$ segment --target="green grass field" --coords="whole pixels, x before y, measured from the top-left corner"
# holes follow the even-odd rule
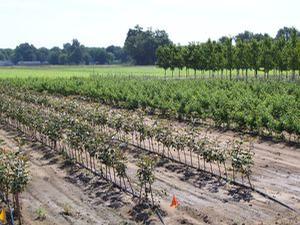
[[[113,65],[105,66],[84,66],[51,66],[29,67],[0,67],[0,78],[17,77],[63,77],[80,76],[84,76],[93,74],[106,75],[142,75],[160,76],[164,75],[164,70],[154,66],[117,66]]]
[[[82,65],[78,66],[48,66],[26,67],[0,67],[0,78],[29,77],[64,77],[81,76],[85,76],[94,74],[99,75],[108,75],[139,76],[164,76],[165,73],[164,70],[155,66],[131,66],[117,65],[85,66]],[[201,71],[197,71],[197,76],[208,76],[210,72],[206,71],[203,75]],[[189,69],[189,76],[192,77],[194,76],[194,71]],[[187,71],[183,70],[181,72],[181,76],[185,77]],[[174,76],[178,77],[179,71],[176,69],[174,72]],[[167,72],[167,76],[171,77],[171,72],[169,69]],[[253,71],[249,71],[249,76],[253,76]],[[263,76],[263,72],[261,70],[258,75]],[[221,76],[217,71],[214,76]],[[236,71],[233,71],[233,76],[237,75]],[[274,74],[274,72],[270,72],[270,76]]]

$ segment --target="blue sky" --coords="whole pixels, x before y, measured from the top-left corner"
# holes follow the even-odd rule
[[[94,46],[123,45],[128,29],[138,24],[144,28],[151,27],[155,29],[165,29],[172,40],[176,43],[186,44],[191,41],[205,41],[209,38],[216,39],[224,35],[234,35],[245,30],[256,32],[266,32],[274,36],[278,29],[284,26],[294,26],[300,30],[300,0],[294,0],[183,0],[58,0],[0,0],[0,21],[1,25],[0,48],[7,47],[13,48],[20,43],[28,42],[33,44],[37,47],[50,47],[57,46],[61,47],[63,43],[69,42],[76,37],[81,43],[87,46]]]

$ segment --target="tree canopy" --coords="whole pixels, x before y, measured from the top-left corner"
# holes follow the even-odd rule
[[[133,29],[129,29],[124,45],[124,49],[137,65],[153,65],[156,61],[156,51],[159,46],[167,45],[171,44],[171,40],[169,38],[167,33],[163,30],[159,30],[153,31],[150,29],[144,31],[143,28],[137,25]]]
[[[63,44],[63,48],[55,47],[48,49],[44,47],[40,48],[36,48],[34,45],[27,43],[23,43],[19,45],[14,49],[0,49],[0,60],[10,60],[14,63],[17,64],[24,61],[38,61],[42,63],[48,63],[54,65],[68,65],[91,64],[115,64],[126,63],[129,61],[129,57],[122,47],[112,45],[106,48],[92,47],[86,47],[80,43],[77,39],[73,39],[71,43],[67,43]]]
[[[231,79],[232,70],[236,71],[238,76],[243,75],[248,76],[248,71],[253,70],[257,78],[258,71],[263,71],[265,77],[268,77],[271,70],[275,70],[278,74],[282,75],[283,71],[292,71],[294,80],[296,75],[296,71],[300,72],[300,41],[299,32],[294,28],[282,31],[279,31],[277,37],[273,38],[266,34],[254,34],[247,31],[238,35],[234,38],[228,37],[223,37],[216,41],[209,40],[204,43],[196,43],[192,42],[186,46],[167,45],[159,47],[157,51],[157,65],[165,70],[169,69],[173,72],[175,68],[179,68],[179,73],[185,66],[188,75],[188,69],[193,69],[196,76],[196,70],[207,71],[214,76],[217,71],[223,73],[224,69],[228,71]],[[184,59],[178,62],[174,59]]]
[[[107,47],[87,47],[81,44],[77,39],[73,39],[70,43],[63,44],[63,48],[55,47],[50,49],[42,47],[37,49],[33,44],[27,43],[23,43],[19,45],[14,49],[0,49],[0,61],[11,61],[16,64],[23,61],[37,61],[57,65],[102,64],[123,64],[154,65],[155,63],[166,70],[169,68],[173,71],[177,68],[181,71],[183,68],[197,70],[207,70],[214,71],[227,69],[230,71],[233,69],[245,70],[252,69],[257,73],[260,68],[265,66],[270,68],[266,68],[265,73],[274,68],[280,71],[289,69],[296,70],[299,57],[299,42],[300,32],[292,27],[284,27],[279,30],[274,38],[267,34],[255,33],[247,30],[232,37],[223,36],[217,41],[209,39],[206,43],[191,43],[186,46],[177,46],[173,44],[166,31],[160,30],[144,29],[138,25],[129,29],[123,47],[111,45]]]

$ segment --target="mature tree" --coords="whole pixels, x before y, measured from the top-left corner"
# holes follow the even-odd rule
[[[71,54],[72,50],[72,45],[70,43],[67,43],[63,44],[63,52],[69,55]]]
[[[73,43],[65,43],[63,46],[63,54],[64,52],[67,56],[68,64],[75,64],[77,65],[83,63],[84,46],[80,44],[80,43],[77,39],[73,39],[72,42]]]
[[[275,39],[283,38],[286,40],[284,41],[289,41],[291,38],[294,31],[295,31],[297,36],[299,37],[300,35],[299,31],[298,31],[293,27],[284,27],[280,29],[279,29],[276,35]]]
[[[269,76],[269,72],[273,67],[273,53],[272,48],[273,50],[272,44],[272,40],[270,37],[266,37],[261,43],[261,50],[262,48],[261,55],[261,61],[260,66],[264,68],[264,75],[268,77]]]
[[[189,46],[187,46],[183,47],[182,52],[183,57],[186,70],[186,77],[189,73],[189,69],[192,68],[192,59],[191,61],[192,55],[191,57],[192,49],[191,44],[189,44]]]
[[[76,39],[73,39],[71,47],[71,52],[69,54],[69,59],[71,64],[77,64],[77,65],[83,62],[83,50],[84,46],[81,46],[80,42]]]
[[[196,58],[198,58],[198,64],[197,69],[201,70],[203,73],[209,67],[208,64],[209,59],[208,55],[210,54],[210,50],[206,48],[206,44],[205,43],[199,44],[199,42],[196,46],[197,53]]]
[[[180,75],[180,74],[185,65],[184,64],[183,51],[183,47],[181,46],[176,46],[175,51],[175,60],[174,58],[175,67],[179,69],[179,77]]]
[[[51,49],[50,50],[48,58],[49,63],[53,65],[58,65],[60,63],[60,59],[61,49],[57,47],[55,47]]]
[[[37,56],[37,60],[42,62],[46,62],[48,59],[49,54],[49,50],[47,48],[43,47],[38,49],[37,50],[36,54]]]
[[[288,50],[286,39],[282,36],[275,40],[274,47],[274,63],[276,68],[279,72],[281,75],[283,71],[288,69],[288,62],[287,58]]]
[[[0,62],[2,60],[6,60],[6,58],[3,52],[0,50]]]
[[[252,32],[248,31],[244,31],[243,33],[240,33],[237,35],[235,37],[236,40],[239,39],[242,41],[249,41],[253,39],[254,38],[254,34]]]
[[[11,58],[13,54],[13,50],[11,49],[0,49],[0,60],[7,60],[11,59]]]
[[[212,54],[213,56],[213,47],[212,43],[210,39],[208,39],[208,41],[202,45],[203,47],[203,53],[205,57],[206,61],[205,59],[205,67],[203,67],[207,70],[209,70],[209,74],[213,67]]]
[[[261,41],[262,41],[266,38],[270,38],[270,36],[269,35],[265,33],[266,34],[256,33],[258,34],[254,34],[253,38],[260,42]]]
[[[37,60],[36,52],[36,48],[34,46],[27,43],[23,43],[16,47],[15,51],[14,52],[13,61],[16,63],[20,61],[33,61]]]
[[[58,64],[63,65],[65,65],[69,63],[69,59],[67,54],[65,53],[61,53],[60,55],[59,53]]]
[[[260,59],[261,51],[259,43],[256,39],[252,39],[250,43],[249,56],[249,60],[250,68],[254,70],[255,74],[256,79],[257,77],[258,71],[260,67]]]
[[[166,77],[166,72],[168,68],[170,68],[171,64],[170,66],[171,57],[170,50],[169,46],[161,46],[157,49],[156,53],[157,57],[157,65],[165,70],[165,75]]]
[[[292,70],[292,74],[293,76],[292,78],[294,81],[295,77],[295,71],[297,70],[299,61],[299,57],[297,49],[297,33],[296,29],[293,29],[291,35],[291,37],[289,41],[289,56],[288,60],[289,64],[289,68]]]
[[[218,40],[221,44],[225,44],[227,39],[229,38],[226,36],[221,36],[223,37],[219,38],[219,40]]]
[[[232,38],[227,38],[225,42],[226,61],[226,69],[228,69],[230,74],[230,79],[232,79],[232,72],[234,61],[234,51],[232,43]]]
[[[217,43],[216,44],[216,60],[217,70],[221,71],[222,76],[223,75],[223,71],[225,67],[226,60],[225,59],[225,50],[224,45],[219,42]]]
[[[237,70],[238,76],[241,69],[243,74],[243,70],[249,69],[248,68],[248,59],[249,59],[248,55],[249,53],[247,43],[241,39],[238,38],[236,41],[235,56],[235,66]]]
[[[210,72],[211,70],[214,76],[214,73],[217,69],[218,65],[217,67],[216,49],[216,42],[214,41],[212,42],[209,38],[208,40],[204,46],[204,53],[206,60],[206,66],[205,66]],[[200,55],[202,55],[201,53]]]
[[[234,67],[235,67],[237,71],[237,75],[239,76],[240,70],[242,67],[243,55],[244,47],[243,43],[241,39],[237,39],[236,42],[236,46],[234,54]]]
[[[110,52],[106,52],[107,63],[109,64],[113,64],[115,58],[114,54]]]
[[[246,73],[246,80],[248,77],[248,70],[250,69],[250,65],[251,49],[250,42],[247,41],[244,46],[245,47],[244,50],[244,59],[242,67],[243,71],[244,69]]]
[[[137,25],[134,29],[129,29],[124,45],[124,49],[128,54],[135,62],[136,64],[141,65],[153,65],[156,60],[156,51],[159,46],[167,45],[172,44],[166,32],[162,30],[158,30],[154,32],[150,29],[144,31],[141,27]]]
[[[113,61],[111,62],[116,63],[124,63],[128,62],[129,58],[128,60],[128,55],[124,50],[124,49],[118,46],[111,45],[106,48],[106,52],[109,53],[113,54]]]
[[[0,49],[0,60],[7,60],[9,58],[6,53],[5,50],[6,49]]]
[[[92,59],[90,55],[86,50],[83,54],[83,60],[86,65],[89,65],[91,63]]]
[[[199,45],[198,45],[195,43],[190,43],[187,48],[188,53],[189,51],[189,56],[186,67],[191,68],[194,70],[194,76],[196,76],[196,72],[199,67],[199,60],[201,52],[199,50]]]
[[[88,50],[89,54],[91,57],[92,63],[95,64],[107,64],[108,62],[107,53],[105,49],[103,48],[89,48]]]
[[[175,67],[176,69],[176,57],[177,51],[176,46],[172,44],[173,45],[169,45],[168,48],[169,48],[170,62],[170,67],[172,75],[173,78]]]

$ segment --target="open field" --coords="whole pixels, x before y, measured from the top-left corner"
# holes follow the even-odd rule
[[[160,68],[156,66],[137,66],[115,65],[89,65],[85,66],[82,65],[78,66],[45,66],[23,67],[18,66],[10,67],[0,67],[0,78],[29,77],[66,77],[79,76],[98,75],[119,76],[123,76],[127,77],[131,76],[162,77],[165,75],[164,69]],[[212,77],[209,71],[201,72],[203,71],[197,71],[196,74],[197,77]],[[225,70],[223,75],[223,77],[219,71],[215,71],[215,77],[229,78],[228,77],[229,72]],[[188,78],[194,78],[194,70],[189,70]],[[184,68],[180,73],[181,78],[186,78],[186,72]],[[287,75],[289,79],[291,75],[291,71],[286,74],[282,75],[281,79],[285,79]],[[173,77],[179,77],[179,72],[177,68],[174,71]],[[172,78],[172,74],[170,68],[167,71],[167,77]],[[248,70],[249,77],[254,77],[254,71]],[[274,71],[270,71],[270,78],[274,77],[277,73]],[[237,71],[232,70],[233,78],[237,77]],[[263,71],[259,71],[258,75],[263,78]]]
[[[0,78],[17,77],[60,77],[83,76],[87,76],[92,74],[107,75],[144,75],[159,76],[164,74],[164,70],[154,66],[117,66],[112,65],[102,66],[84,66],[52,66],[30,67],[0,67]]]
[[[167,109],[174,109],[178,93],[184,94],[189,89],[185,102],[190,103],[192,98],[198,99],[202,96],[200,91],[207,91],[210,102],[224,91],[235,98],[237,105],[243,104],[243,96],[250,95],[249,100],[266,103],[259,106],[262,111],[278,108],[269,115],[280,115],[273,118],[276,125],[284,113],[278,109],[287,111],[297,122],[298,118],[299,86],[295,83],[225,81],[212,80],[204,81],[148,81],[137,79],[105,78],[85,77],[87,78],[69,78],[3,79],[0,86],[1,93],[0,108],[1,118],[0,137],[10,149],[17,149],[16,139],[21,136],[24,140],[23,152],[30,157],[31,182],[22,195],[25,224],[132,224],[136,223],[153,224],[161,224],[158,214],[165,224],[286,224],[297,225],[299,220],[300,201],[299,134],[294,132],[290,134],[293,143],[276,135],[277,141],[253,134],[249,135],[242,129],[238,132],[225,127],[217,129],[213,118],[202,118],[202,123],[190,123],[194,120],[183,111],[183,118],[167,110],[162,114],[162,109],[154,105],[152,110],[146,103],[152,99],[159,98],[156,103],[169,99],[169,104],[163,103]],[[145,155],[157,163],[153,170],[154,182],[144,190],[137,175],[140,168],[139,162]],[[48,217],[42,221],[36,221],[36,210],[40,207],[45,208]],[[180,204],[176,209],[170,207],[173,194],[177,196]],[[134,100],[138,104],[128,108]],[[227,117],[219,117],[222,124]],[[258,106],[249,106],[254,112]],[[277,96],[283,98],[278,101],[273,100]],[[233,100],[229,98],[227,103],[231,105]],[[287,134],[289,129],[284,129],[282,133]],[[220,104],[219,110],[227,108]],[[210,109],[203,106],[198,109]],[[67,216],[66,210],[72,212]]]

